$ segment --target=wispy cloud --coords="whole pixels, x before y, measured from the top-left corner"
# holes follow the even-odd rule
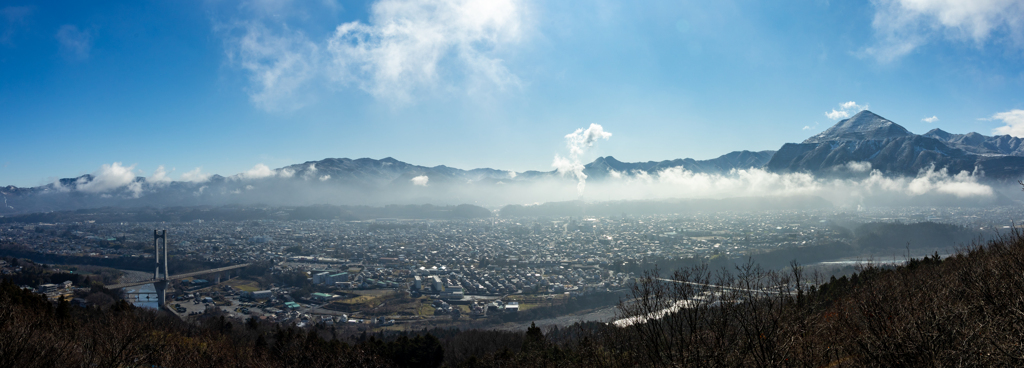
[[[1005,112],[997,113],[987,120],[1002,120],[1006,125],[993,129],[993,134],[1000,135],[1010,135],[1016,137],[1024,137],[1024,110],[1016,109]]]
[[[872,0],[876,12],[872,24],[875,32],[876,44],[863,50],[866,54],[884,63],[892,62],[912,52],[919,47],[937,39],[968,41],[980,46],[994,37],[1004,37],[1019,46],[1024,44],[1024,2],[1017,0],[974,0],[968,1],[946,0]]]
[[[519,79],[507,69],[498,53],[507,46],[518,42],[522,32],[524,11],[522,3],[515,0],[470,1],[464,0],[382,0],[372,5],[370,23],[352,22],[340,25],[328,43],[333,80],[346,84],[352,83],[376,97],[402,102],[410,101],[415,90],[432,90],[436,84],[451,84],[456,81],[443,80],[442,73],[458,72],[463,79],[463,86],[472,88],[480,84],[487,84],[500,89],[519,84]]]
[[[87,31],[79,30],[77,26],[68,24],[60,27],[55,36],[60,44],[62,52],[67,59],[73,61],[82,61],[88,59],[92,48],[92,35]]]
[[[381,100],[396,104],[411,103],[419,94],[459,91],[473,95],[520,85],[519,78],[508,69],[502,56],[522,40],[527,14],[523,0],[472,1],[468,0],[379,0],[370,7],[369,22],[356,21],[340,24],[330,36],[317,41],[262,11],[255,12],[252,18],[214,27],[224,35],[229,63],[245,71],[251,83],[248,92],[253,103],[259,108],[270,111],[299,109],[309,102],[317,83],[327,83],[327,89],[358,88]],[[263,9],[267,6],[257,4],[254,8]]]
[[[427,186],[429,179],[429,177],[425,175],[421,175],[415,177],[411,179],[411,181],[414,185],[421,186]]]
[[[933,123],[939,120],[936,115],[931,117],[923,118],[922,121],[925,122],[929,123]]]
[[[18,28],[24,25],[27,17],[31,14],[32,10],[30,7],[24,6],[10,6],[0,9],[0,37],[0,44],[8,45],[12,45],[12,39]]]
[[[274,32],[256,20],[239,24],[244,31],[241,36],[229,39],[227,54],[230,62],[248,73],[250,81],[248,91],[250,98],[254,105],[267,111],[287,111],[301,108],[310,102],[311,98],[304,88],[319,72],[319,60],[320,48],[301,32],[292,30],[286,27]]]
[[[146,178],[145,183],[155,185],[164,185],[171,182],[172,180],[168,175],[167,171],[163,165],[160,165],[154,173],[154,174]]]

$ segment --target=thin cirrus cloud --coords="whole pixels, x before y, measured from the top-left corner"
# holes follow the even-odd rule
[[[24,27],[27,19],[32,14],[32,8],[27,6],[10,6],[0,9],[0,45],[4,45],[13,46],[12,40],[14,35]]]
[[[527,12],[521,0],[470,1],[466,0],[379,0],[370,6],[368,22],[354,21],[341,24],[325,39],[316,40],[286,24],[272,27],[266,17],[258,15],[223,28],[228,62],[246,72],[250,82],[247,93],[255,106],[268,111],[296,110],[313,100],[312,95],[317,83],[326,83],[329,89],[357,88],[381,100],[400,105],[414,102],[415,96],[425,93],[460,91],[470,94],[519,87],[521,81],[506,65],[502,56],[511,51],[523,38]]]
[[[66,24],[59,28],[55,36],[61,47],[61,51],[65,58],[72,61],[83,61],[89,58],[93,42],[91,32],[80,30],[74,25]]]
[[[1017,0],[872,0],[876,11],[872,24],[877,42],[864,50],[865,54],[883,63],[892,62],[937,39],[941,39],[972,42],[979,47],[993,38],[1006,38],[1018,47],[1024,46],[1024,2]]]

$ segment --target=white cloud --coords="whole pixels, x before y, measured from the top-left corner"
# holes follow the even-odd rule
[[[939,120],[936,115],[931,117],[928,117],[921,120],[924,121],[922,122],[933,123]]]
[[[841,206],[856,205],[869,198],[884,198],[896,201],[910,197],[944,195],[950,195],[960,198],[991,198],[995,195],[992,187],[979,182],[981,173],[961,172],[952,176],[944,169],[936,170],[932,167],[922,170],[916,177],[887,177],[878,170],[871,170],[868,162],[854,162],[840,166],[845,170],[860,172],[871,171],[858,178],[844,179],[824,178],[805,173],[773,173],[761,169],[735,170],[722,174],[693,173],[681,167],[669,168],[653,174],[642,172],[614,175],[605,180],[588,187],[587,196],[592,198],[613,199],[706,198],[812,196],[819,196]]]
[[[860,111],[868,109],[868,105],[859,105],[853,101],[849,101],[844,103],[840,104],[840,110],[834,109],[833,108],[830,112],[826,112],[825,115],[828,119],[835,120],[846,119]],[[810,129],[808,127],[804,129]]]
[[[166,170],[164,166],[160,164],[154,174],[146,179],[146,183],[156,185],[163,185],[171,182],[172,180],[168,175]]]
[[[1016,0],[872,0],[876,12],[872,23],[878,43],[865,49],[865,53],[882,62],[890,62],[908,54],[936,38],[960,41],[969,41],[980,47],[994,37],[1005,37],[1020,46],[1024,40],[1024,2]]]
[[[236,175],[243,179],[257,179],[275,176],[276,172],[263,164],[261,163],[256,165],[251,169],[243,173]]]
[[[511,179],[514,179],[517,175],[518,174],[514,171],[510,170],[509,169],[508,174]]]
[[[1024,137],[1024,110],[1016,109],[1005,112],[997,113],[990,118],[990,120],[1002,120],[1007,125],[993,129],[993,134],[1000,135],[1010,135],[1016,137]]]
[[[115,162],[111,164],[103,164],[100,169],[92,174],[92,181],[82,177],[76,181],[78,191],[90,193],[97,193],[104,192],[138,183],[135,183],[136,176],[134,172],[135,165],[125,167],[119,162]],[[130,189],[137,194],[142,188],[137,186]]]
[[[315,83],[325,83],[329,90],[353,86],[390,103],[410,103],[417,94],[458,91],[473,95],[519,86],[519,78],[507,68],[504,58],[523,37],[527,13],[523,0],[378,0],[369,7],[369,20],[339,24],[332,34],[324,39],[311,39],[305,33],[289,27],[283,13],[263,11],[269,7],[254,3],[251,7],[257,10],[251,19],[215,26],[224,36],[229,62],[247,72],[251,83],[249,94],[255,106],[270,111],[298,109],[309,102]]]
[[[500,89],[519,84],[519,79],[506,68],[502,59],[498,56],[506,46],[520,42],[525,14],[523,4],[516,0],[473,1],[469,0],[380,0],[371,7],[370,23],[352,22],[338,26],[327,47],[331,57],[333,78],[342,83],[353,83],[376,97],[403,102],[411,99],[413,90],[434,88],[446,73],[459,73],[471,83],[487,83]],[[450,59],[455,65],[444,65]]]
[[[808,130],[813,129],[809,126],[805,125],[802,129],[803,130]]]
[[[318,170],[315,163],[310,163],[305,171],[302,176],[304,180],[310,180],[314,178],[316,178],[316,174]]]
[[[195,183],[199,183],[207,181],[211,175],[202,173],[201,171],[201,167],[198,167],[193,170],[186,172],[182,174],[180,180],[183,181]]]
[[[279,170],[275,173],[280,177],[287,178],[294,176],[295,172],[295,171],[289,168],[283,168]]]
[[[872,164],[870,162],[862,161],[851,161],[844,164],[835,166],[831,168],[832,171],[840,173],[844,172],[849,173],[856,173],[865,174],[870,172],[872,168]]]
[[[427,186],[427,184],[429,180],[428,176],[422,175],[415,177],[411,179],[411,181],[414,185],[423,186]]]
[[[319,182],[320,180],[321,182],[329,180],[331,177],[331,175],[324,175],[319,178]]]
[[[71,190],[70,186],[66,186],[61,183],[60,178],[59,178],[53,177],[55,178],[51,178],[52,187],[55,191],[63,193],[68,192]]]
[[[850,115],[848,112],[844,111],[838,111],[834,109],[830,112],[826,112],[826,117],[833,120],[844,119],[849,117]]]
[[[286,111],[298,109],[310,102],[311,96],[304,94],[304,88],[319,72],[318,68],[320,48],[301,32],[291,30],[286,27],[276,33],[259,22],[253,21],[238,25],[245,31],[241,37],[232,37],[226,42],[229,61],[248,72],[251,84],[248,91],[251,101],[258,107],[267,111]]]
[[[65,57],[73,61],[81,61],[89,58],[92,46],[92,35],[88,32],[79,30],[77,26],[68,24],[60,27],[55,36],[59,42]]]

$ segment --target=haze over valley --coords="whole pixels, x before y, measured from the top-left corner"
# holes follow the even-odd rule
[[[46,2],[11,0],[0,4],[0,367],[608,367],[854,367],[1019,366],[1024,359],[1024,272],[1024,0],[719,1],[523,0],[207,0],[179,2]]]
[[[579,200],[589,202],[780,197],[820,197],[825,204],[840,207],[909,205],[984,206],[1015,201],[1004,194],[1016,190],[1015,178],[1024,176],[1024,140],[1007,135],[991,137],[975,133],[956,135],[936,129],[922,135],[913,134],[899,125],[865,109],[801,143],[786,143],[776,151],[735,151],[710,160],[679,159],[628,163],[607,155],[583,164],[580,157],[594,145],[613,136],[597,124],[566,135],[568,156],[556,155],[550,170],[513,171],[489,168],[463,169],[444,166],[426,167],[389,158],[375,159],[330,158],[273,168],[260,164],[248,171],[228,176],[185,173],[180,180],[171,180],[162,169],[150,177],[137,176],[133,167],[117,162],[104,165],[94,173],[75,178],[62,178],[44,186],[24,188],[8,186],[1,191],[6,201],[1,213],[12,214],[111,206],[156,207],[191,205],[264,204],[280,206],[303,206],[315,204],[352,205],[425,204],[447,205],[472,204],[494,209],[509,205],[525,205]]]

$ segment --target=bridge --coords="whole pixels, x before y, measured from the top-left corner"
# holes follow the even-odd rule
[[[250,263],[239,264],[220,268],[198,271],[171,276],[168,273],[167,239],[166,230],[154,230],[154,247],[156,266],[153,279],[133,282],[105,285],[107,289],[119,289],[148,284],[154,284],[156,291],[159,307],[162,308],[166,302],[166,287],[170,281],[203,275],[212,274],[216,274],[246,267],[250,265]],[[163,256],[161,259],[161,248],[163,251]],[[161,277],[161,265],[163,269],[163,273]]]

